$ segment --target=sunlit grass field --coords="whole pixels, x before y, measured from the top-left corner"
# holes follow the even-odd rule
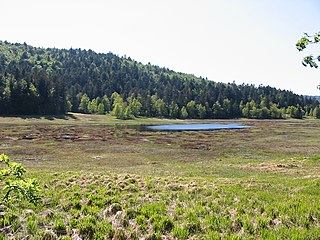
[[[5,153],[14,161],[22,163],[28,170],[28,176],[37,178],[42,186],[42,202],[36,207],[23,202],[10,207],[1,206],[0,227],[0,239],[103,239],[320,239],[320,121],[315,119],[297,120],[174,120],[141,118],[128,121],[117,120],[110,116],[72,114],[64,116],[32,117],[0,117],[0,153]],[[211,131],[155,132],[135,130],[135,125],[147,124],[202,122],[227,123],[235,122],[253,126],[247,129]]]

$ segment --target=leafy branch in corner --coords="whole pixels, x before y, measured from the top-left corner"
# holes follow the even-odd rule
[[[26,171],[24,167],[19,163],[15,162],[11,162],[8,156],[4,154],[0,154],[0,162],[7,166],[0,170],[0,184],[3,185],[2,191],[3,196],[1,202],[2,204],[6,204],[11,203],[15,201],[20,201],[24,199],[35,205],[37,205],[40,199],[38,194],[40,191],[40,186],[36,179],[30,178],[24,178],[24,174]]]
[[[315,44],[319,44],[320,42],[320,32],[310,36],[307,33],[303,33],[306,35],[303,37],[297,42],[296,47],[299,51],[302,51],[307,48],[308,45]],[[316,68],[318,68],[318,66],[317,62],[320,62],[320,55],[316,57],[312,56],[314,55],[309,55],[305,57],[304,58],[302,62],[302,63],[305,67],[308,66]]]

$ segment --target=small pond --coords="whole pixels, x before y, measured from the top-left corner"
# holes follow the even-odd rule
[[[162,131],[202,131],[213,130],[232,129],[239,129],[250,128],[250,126],[234,123],[229,124],[209,123],[207,124],[170,124],[158,125],[144,126],[141,130]]]

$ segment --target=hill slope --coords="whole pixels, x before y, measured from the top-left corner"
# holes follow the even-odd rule
[[[63,113],[69,110],[77,112],[93,113],[98,112],[102,113],[114,110],[117,102],[121,113],[130,117],[139,115],[178,118],[230,118],[237,117],[266,118],[281,118],[288,107],[293,106],[288,111],[297,112],[299,116],[305,112],[309,113],[318,103],[314,100],[308,99],[288,91],[280,90],[270,87],[247,85],[242,85],[218,83],[188,74],[178,73],[168,69],[148,64],[144,65],[130,58],[120,57],[112,53],[102,54],[91,50],[71,49],[48,49],[32,47],[26,44],[13,44],[0,41],[0,99],[1,106],[0,114],[46,114]],[[118,95],[112,95],[115,91]],[[115,101],[117,96],[119,101]]]

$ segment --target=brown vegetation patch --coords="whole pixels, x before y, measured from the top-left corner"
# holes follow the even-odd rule
[[[232,120],[223,122],[237,122],[255,127],[248,129],[213,131],[152,132],[146,131],[140,132],[127,124],[126,128],[120,128],[116,124],[107,122],[100,123],[88,122],[79,123],[71,120],[62,124],[51,121],[47,123],[27,122],[3,123],[0,118],[0,152],[4,152],[16,159],[23,161],[28,167],[37,168],[42,168],[49,164],[46,160],[50,160],[49,169],[98,169],[112,171],[128,171],[132,173],[147,172],[153,174],[163,174],[222,175],[242,175],[242,169],[254,170],[274,173],[301,172],[305,171],[314,174],[319,170],[318,163],[314,160],[312,164],[304,163],[303,168],[300,162],[284,162],[280,159],[286,159],[304,157],[310,157],[320,155],[320,148],[318,142],[318,137],[320,133],[320,122],[298,121],[250,121]],[[223,164],[214,160],[215,159],[223,159]],[[256,165],[257,161],[264,162]],[[91,115],[89,119],[97,117]],[[193,165],[200,162],[206,163]],[[232,171],[229,170],[232,163]],[[251,174],[257,174],[253,170]]]
[[[185,149],[194,149],[205,150],[209,150],[210,148],[209,144],[208,144],[204,142],[196,142],[194,143],[189,143],[180,145],[180,147],[181,147]]]
[[[290,163],[269,163],[263,162],[265,163],[261,163],[257,164],[251,163],[240,165],[240,169],[248,170],[252,170],[268,172],[274,172],[291,173],[289,172],[296,173],[302,173],[304,172],[302,164]],[[234,166],[236,165],[232,165],[230,166]]]

